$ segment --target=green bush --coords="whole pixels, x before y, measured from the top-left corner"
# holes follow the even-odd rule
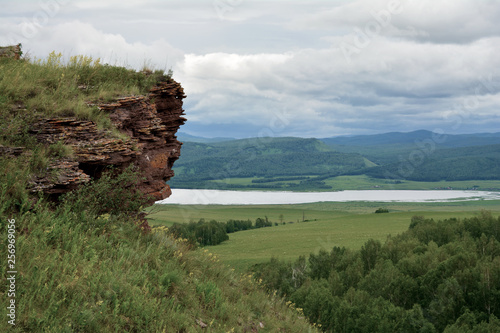
[[[132,165],[131,165],[121,172],[111,167],[103,172],[100,178],[80,186],[77,190],[65,194],[61,199],[64,205],[69,206],[74,212],[98,215],[106,214],[121,215],[125,215],[139,212],[141,208],[150,199],[137,189],[136,185],[139,179],[137,172]]]
[[[201,219],[197,222],[191,222],[188,224],[180,224],[176,223],[169,229],[169,233],[175,237],[185,239],[191,244],[194,245],[198,244],[202,246],[211,245],[217,245],[229,239],[226,229],[226,224],[218,222],[214,220],[207,222],[203,219]]]
[[[59,141],[54,144],[50,145],[48,148],[49,155],[58,158],[72,157],[73,155],[73,150],[71,146],[66,145],[61,141]]]

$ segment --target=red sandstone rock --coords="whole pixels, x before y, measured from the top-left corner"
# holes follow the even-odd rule
[[[50,175],[50,174],[44,177],[39,177],[33,180],[30,185],[30,190],[33,192],[43,191],[45,193],[53,195],[65,193],[76,188],[79,185],[90,181],[90,176],[88,175],[78,168],[78,162],[73,161],[66,159],[60,159],[53,162],[49,166],[49,170],[55,171],[56,177]]]
[[[52,118],[42,119],[33,125],[30,131],[40,142],[50,144],[60,141],[73,148],[74,156],[72,160],[56,161],[49,167],[57,171],[58,179],[52,181],[46,178],[33,180],[33,189],[43,191],[48,194],[59,194],[67,192],[92,178],[99,178],[102,171],[108,166],[113,165],[122,170],[132,163],[140,169],[140,176],[145,179],[137,186],[144,194],[152,196],[154,201],[166,198],[172,193],[166,182],[174,175],[172,170],[173,164],[179,157],[182,143],[178,141],[175,135],[179,127],[187,120],[183,118],[182,99],[186,97],[180,84],[175,82],[161,83],[152,88],[149,96],[135,96],[121,98],[112,103],[97,105],[100,109],[108,113],[113,124],[130,138],[124,140],[115,138],[109,131],[99,130],[94,122],[72,118]]]

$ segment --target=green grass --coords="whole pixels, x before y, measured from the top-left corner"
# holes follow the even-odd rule
[[[31,161],[0,158],[0,254],[8,256],[7,219],[16,219],[16,327],[11,327],[7,319],[0,321],[0,332],[203,332],[253,331],[263,323],[267,332],[316,332],[313,328],[280,298],[266,293],[248,274],[242,275],[230,269],[209,251],[193,251],[187,242],[170,238],[161,227],[148,232],[148,227],[125,214],[100,214],[89,208],[93,201],[107,198],[109,192],[88,196],[90,205],[77,205],[71,200],[64,201],[56,208],[40,199],[36,204],[27,194],[25,186],[30,176],[28,167]],[[4,283],[0,287],[0,304],[9,304],[8,285]],[[7,265],[1,265],[0,276],[7,277]],[[201,328],[199,322],[206,324],[206,329]]]
[[[404,180],[396,183],[392,180],[374,178],[364,175],[357,175],[355,176],[340,176],[329,178],[324,181],[326,185],[331,186],[331,189],[307,189],[310,191],[328,191],[351,190],[371,190],[375,189],[396,190],[424,190],[445,189],[450,188],[458,190],[463,190],[475,188],[478,190],[500,190],[500,180],[484,180],[452,181],[426,182]],[[217,189],[222,188],[226,185],[253,186],[250,188],[238,188],[238,190],[254,190],[277,191],[283,191],[283,188],[258,187],[260,183],[252,183],[252,180],[263,179],[259,177],[235,177],[223,179],[208,181],[205,184],[207,188],[213,188]],[[299,184],[301,180],[288,180],[284,181],[268,182],[263,185],[275,185],[281,183],[288,183]],[[304,175],[313,179],[318,176],[312,175]],[[292,187],[285,190],[294,190]]]
[[[478,190],[500,190],[500,181],[496,180],[484,180],[452,181],[426,182],[404,180],[396,183],[392,180],[379,179],[370,177],[365,175],[357,175],[355,176],[338,176],[324,180],[325,184],[332,187],[331,189],[310,189],[310,191],[328,191],[351,190],[370,190],[374,189],[397,190],[424,190],[445,189],[450,188],[458,190],[463,190],[475,188]],[[281,191],[284,189],[278,188],[274,189],[272,188],[258,187],[259,183],[252,183],[252,180],[261,179],[258,177],[236,177],[217,180],[207,181],[207,184],[213,184],[213,188],[219,188],[224,185],[241,185],[246,186],[251,185],[252,187],[245,190],[252,190]],[[285,180],[287,181],[268,182],[264,185],[274,185],[280,183],[293,183],[298,184],[301,180]],[[317,177],[313,175],[308,176],[312,178]],[[237,189],[241,191],[246,189]]]
[[[66,62],[62,60],[62,55],[53,52],[45,59],[36,59],[31,61],[25,59],[17,60],[4,58],[0,59],[0,117],[5,121],[0,124],[0,143],[7,144],[25,144],[28,139],[26,135],[27,125],[40,117],[75,117],[96,122],[99,127],[111,130],[120,138],[120,133],[114,129],[108,116],[93,104],[109,102],[118,97],[123,96],[147,93],[151,87],[161,80],[169,80],[171,72],[167,75],[161,70],[154,71],[146,69],[140,72],[122,67],[110,66],[105,64],[101,64],[99,59],[83,56],[73,56]]]
[[[362,190],[375,189],[398,190],[429,190],[445,188],[462,189],[460,190],[470,189],[475,187],[479,190],[500,189],[500,181],[496,180],[491,180],[449,181],[429,182],[411,181],[405,180],[400,183],[395,183],[391,180],[372,178],[365,175],[361,175],[359,176],[341,176],[324,180],[327,185],[332,186],[332,190]]]
[[[244,271],[254,264],[267,261],[273,256],[287,260],[294,260],[301,255],[307,255],[322,248],[328,249],[334,246],[343,246],[353,249],[358,249],[370,238],[384,241],[389,234],[395,235],[407,230],[412,216],[422,215],[427,218],[442,219],[453,217],[462,218],[474,216],[482,209],[500,213],[500,201],[470,201],[465,202],[431,203],[385,203],[367,202],[321,203],[289,205],[226,206],[218,205],[199,206],[187,205],[155,205],[150,216],[152,225],[171,225],[175,223],[185,223],[203,218],[210,220],[226,221],[230,219],[249,219],[253,221],[257,218],[267,216],[271,222],[280,222],[280,215],[284,216],[284,221],[293,223],[229,234],[229,240],[217,246],[210,247],[210,251],[220,256],[221,261],[240,271]],[[390,210],[390,214],[375,214],[374,211],[381,206]],[[302,222],[303,215],[308,222]]]

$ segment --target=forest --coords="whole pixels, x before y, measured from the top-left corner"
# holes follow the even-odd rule
[[[289,138],[258,138],[205,143],[189,141],[185,142],[182,149],[182,157],[176,164],[174,169],[176,176],[168,183],[175,188],[252,189],[276,189],[302,191],[332,189],[326,180],[335,180],[335,177],[349,175],[365,175],[372,178],[394,181],[406,180],[424,182],[482,180],[500,180],[500,147],[498,134],[488,136],[484,134],[448,136],[444,139],[432,141],[433,133],[425,131],[418,131],[411,133],[389,133],[385,135],[347,138],[315,139]]]
[[[339,247],[321,250],[317,253],[311,253],[308,258],[302,256],[292,263],[272,258],[269,262],[253,266],[255,277],[269,290],[285,297],[291,305],[326,332],[500,332],[500,217],[495,218],[489,211],[483,211],[475,217],[460,219],[453,218],[436,221],[420,216],[414,216],[407,231],[396,236],[388,236],[384,244],[371,238],[358,251]]]

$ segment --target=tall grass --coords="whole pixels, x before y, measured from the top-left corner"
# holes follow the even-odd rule
[[[0,126],[0,143],[5,142],[9,143],[22,142],[25,137],[26,124],[34,121],[37,117],[56,116],[72,116],[82,119],[95,121],[101,128],[112,128],[109,118],[94,105],[98,103],[111,101],[120,96],[146,94],[158,81],[170,81],[172,72],[166,73],[161,70],[144,70],[140,72],[130,69],[102,64],[100,60],[85,56],[74,56],[64,63],[61,53],[52,52],[46,59],[37,59],[30,61],[25,59],[19,60],[0,58],[0,117],[4,120]]]
[[[149,232],[117,208],[104,215],[102,210],[91,208],[107,196],[102,189],[121,186],[108,177],[104,177],[94,184],[95,192],[88,186],[81,194],[96,192],[98,197],[81,199],[88,204],[83,206],[82,201],[69,199],[54,207],[40,198],[36,203],[28,195],[24,187],[29,178],[29,165],[33,162],[2,158],[0,162],[0,218],[1,224],[0,255],[7,256],[6,219],[16,218],[16,267],[18,272],[16,283],[16,326],[12,327],[4,317],[0,322],[0,332],[249,332],[264,327],[264,332],[311,332],[312,328],[280,298],[268,294],[248,275],[240,275],[219,262],[218,258],[207,251],[192,251],[187,242],[170,238],[162,226]],[[6,283],[0,285],[0,304],[8,304]],[[7,265],[0,265],[0,276],[6,276]]]

